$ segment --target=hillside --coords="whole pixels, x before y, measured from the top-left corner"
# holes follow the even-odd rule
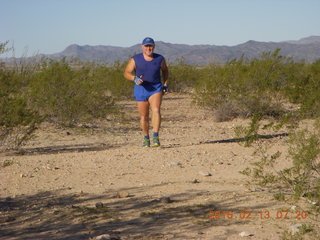
[[[169,62],[174,62],[178,59],[184,58],[187,63],[194,64],[203,65],[214,62],[223,63],[232,59],[241,57],[243,55],[249,59],[257,57],[263,52],[273,51],[279,48],[281,49],[280,54],[290,57],[297,61],[304,60],[308,62],[313,62],[320,58],[320,36],[313,36],[308,38],[304,38],[297,41],[275,42],[264,42],[250,41],[234,46],[200,45],[173,44],[160,41],[156,42],[156,52],[164,55]],[[74,44],[67,47],[66,49],[59,53],[48,55],[46,56],[52,58],[72,57],[79,58],[84,61],[105,61],[111,63],[118,60],[121,61],[125,61],[135,53],[140,52],[140,44],[125,48],[126,47],[102,46],[88,46],[90,45],[81,46]]]
[[[282,42],[260,42],[251,40],[241,44],[234,46],[202,45],[197,45],[175,44],[159,41],[156,42],[156,52],[164,55],[169,63],[174,63],[178,60],[183,58],[185,62],[189,64],[204,65],[211,63],[224,63],[233,59],[243,56],[249,59],[256,58],[263,52],[272,52],[277,49],[281,49],[280,54],[284,56],[291,57],[296,61],[300,61],[313,62],[320,59],[320,36],[311,36],[297,40],[290,40]],[[140,43],[130,47],[122,47],[102,45],[95,46],[85,45],[81,46],[76,44],[72,44],[60,52],[52,54],[39,54],[29,59],[39,59],[43,57],[56,59],[60,59],[64,57],[68,59],[75,58],[81,59],[83,61],[92,61],[112,63],[116,61],[127,61],[133,54],[141,52]],[[15,58],[10,58],[8,59],[3,59],[3,61],[12,62]]]

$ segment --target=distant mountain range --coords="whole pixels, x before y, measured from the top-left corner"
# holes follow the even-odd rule
[[[260,42],[251,40],[242,44],[234,46],[200,45],[173,44],[160,41],[156,42],[156,48],[155,52],[164,55],[169,63],[175,62],[178,59],[183,58],[185,62],[191,64],[204,65],[210,63],[224,63],[232,59],[241,57],[242,55],[250,59],[258,57],[263,52],[272,52],[280,47],[280,54],[284,56],[291,57],[296,61],[304,60],[308,62],[313,62],[320,59],[320,36],[311,36],[299,40],[295,40],[279,42]],[[71,58],[79,58],[83,61],[101,61],[111,63],[115,61],[127,61],[133,54],[141,52],[140,43],[130,47],[121,47],[98,45],[100,46],[91,46],[87,45],[81,46],[74,44],[69,46],[64,50],[62,52],[48,55],[40,54],[35,57],[47,57],[57,59],[64,57]]]

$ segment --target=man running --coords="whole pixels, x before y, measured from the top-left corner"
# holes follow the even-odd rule
[[[145,147],[150,147],[149,128],[149,107],[151,107],[152,113],[153,141],[153,146],[156,147],[160,146],[159,133],[161,122],[161,115],[160,110],[163,92],[168,92],[167,82],[168,84],[168,68],[164,57],[160,54],[154,53],[155,43],[153,39],[148,37],[143,40],[141,47],[142,49],[142,53],[134,55],[129,61],[124,72],[124,77],[129,80],[134,81],[135,84],[134,89],[134,96],[137,102],[137,105],[140,117],[140,125],[144,136],[143,145]],[[162,82],[161,79],[161,72],[162,74]]]

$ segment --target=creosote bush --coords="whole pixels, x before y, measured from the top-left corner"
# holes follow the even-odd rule
[[[96,73],[96,67],[90,66],[84,66],[77,69],[72,69],[69,63],[64,60],[58,61],[51,61],[43,63],[39,72],[35,72],[29,86],[28,96],[31,105],[43,116],[50,120],[60,124],[72,126],[78,123],[85,122],[89,122],[96,118],[102,118],[109,114],[113,114],[117,112],[115,105],[115,98],[111,92],[112,88],[108,86],[113,85],[107,81],[108,74],[107,70],[103,76],[99,68]]]
[[[168,67],[170,72],[168,73],[170,74],[169,79],[170,89],[175,92],[182,92],[186,93],[193,89],[197,80],[200,76],[198,74],[199,72],[196,66],[188,64],[185,63],[185,58],[184,60],[183,58],[178,60],[175,64],[170,64]]]
[[[26,71],[19,71],[15,69],[10,70],[6,69],[4,64],[0,64],[0,150],[3,150],[20,146],[31,137],[37,125],[42,119],[28,104],[26,96],[26,85],[30,78],[30,72]],[[7,43],[0,45],[0,53],[6,51],[5,47]]]
[[[313,129],[293,130],[289,135],[289,151],[286,157],[289,161],[289,166],[280,168],[279,167],[281,152],[268,153],[269,147],[261,143],[256,146],[256,154],[260,159],[253,163],[251,167],[248,167],[241,171],[242,174],[247,175],[250,179],[250,185],[256,185],[273,193],[275,200],[284,201],[292,205],[303,205],[300,207],[310,215],[309,219],[318,222],[320,215],[320,119],[316,119]],[[312,233],[319,236],[320,232],[316,231]],[[304,200],[302,204],[300,200]]]
[[[117,100],[131,98],[133,94],[132,83],[122,77],[125,63],[116,62],[112,65],[92,63],[84,63],[74,59],[67,61],[66,59],[56,60],[46,59],[44,58],[35,62],[25,59],[25,61],[15,62],[8,65],[0,62],[0,141],[2,150],[10,148],[18,147],[28,140],[41,121],[48,121],[65,126],[76,126],[81,123],[88,123],[100,118],[104,118],[110,115],[121,117],[121,110],[117,104]],[[0,54],[8,50],[5,47],[7,43],[0,43]]]
[[[316,117],[320,115],[320,107],[317,100],[320,96],[320,61],[310,64],[300,63],[294,62],[289,58],[281,56],[278,49],[272,53],[270,52],[261,54],[260,58],[251,60],[247,60],[243,57],[239,59],[235,59],[223,65],[210,65],[198,70],[198,76],[200,76],[196,82],[194,97],[195,102],[200,105],[214,110],[217,120],[222,121],[229,120],[238,117],[248,118],[257,115],[264,117],[271,117],[277,119],[289,113],[284,104],[296,104],[300,106],[300,110],[297,114],[301,117]]]

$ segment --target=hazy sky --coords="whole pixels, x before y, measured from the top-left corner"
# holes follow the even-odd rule
[[[276,41],[295,40],[313,35],[320,36],[320,0],[157,0],[153,1],[149,0],[0,0],[0,42],[10,41],[10,46],[14,45],[16,57],[41,53],[49,54],[63,51],[69,44],[90,45],[107,45],[128,47],[141,42],[144,37],[150,36],[157,40],[171,43],[225,45],[236,45],[250,40],[263,41]]]

